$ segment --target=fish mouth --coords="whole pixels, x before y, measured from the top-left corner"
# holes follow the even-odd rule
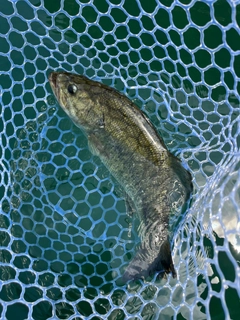
[[[59,88],[58,87],[57,82],[57,78],[59,73],[57,72],[51,72],[48,77],[50,85],[54,94],[57,99],[58,99]]]
[[[56,86],[57,74],[56,72],[51,72],[48,77],[51,87],[55,90],[56,90]]]

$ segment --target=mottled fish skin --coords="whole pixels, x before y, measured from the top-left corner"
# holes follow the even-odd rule
[[[132,201],[135,207],[140,220],[139,234],[141,239],[140,248],[128,266],[123,276],[124,281],[140,278],[145,278],[157,271],[163,271],[171,273],[175,278],[176,274],[172,259],[169,238],[169,216],[186,202],[192,191],[191,174],[182,167],[180,160],[171,154],[167,149],[162,139],[146,117],[129,99],[112,88],[79,75],[63,72],[52,72],[49,76],[50,85],[60,105],[77,126],[82,129],[88,139],[89,147],[93,154],[97,155],[124,189]]]

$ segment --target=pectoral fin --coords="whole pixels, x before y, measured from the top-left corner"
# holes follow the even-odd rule
[[[88,136],[88,145],[89,149],[93,155],[100,156],[100,154],[102,154],[104,150],[103,146],[98,139],[98,137],[93,133],[89,135]]]

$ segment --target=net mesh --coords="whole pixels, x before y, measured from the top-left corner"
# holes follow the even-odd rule
[[[237,319],[239,315],[240,269],[240,155],[239,151],[240,51],[240,1],[142,0],[40,0],[16,1],[0,0],[0,105],[1,109],[0,128],[1,135],[0,164],[1,169],[0,256],[0,318],[6,319],[87,319]],[[135,225],[131,228],[131,217],[127,216],[124,200],[120,195],[118,187],[99,160],[89,152],[85,138],[58,106],[49,86],[47,76],[51,70],[63,70],[82,74],[116,88],[125,94],[145,112],[161,134],[169,150],[180,157],[193,176],[194,193],[191,205],[174,238],[173,257],[178,277],[154,278],[148,282],[136,281],[123,286],[119,282],[123,269],[129,263],[138,239]]]

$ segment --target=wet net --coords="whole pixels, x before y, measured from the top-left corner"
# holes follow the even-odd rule
[[[0,0],[0,133],[1,202],[0,223],[0,318],[9,320],[80,319],[238,319],[240,307],[240,252],[240,141],[239,116],[240,104],[240,1],[142,0],[11,0]],[[51,91],[47,76],[52,70],[63,70],[82,74],[111,86],[124,93],[146,113],[161,135],[170,151],[180,157],[193,176],[194,193],[190,208],[181,222],[173,240],[173,257],[178,276],[175,280],[170,276],[159,280],[156,276],[149,282],[137,281],[122,286],[119,281],[123,270],[133,255],[138,238],[135,224],[126,213],[125,203],[116,184],[100,161],[89,152],[86,139],[59,107]]]

